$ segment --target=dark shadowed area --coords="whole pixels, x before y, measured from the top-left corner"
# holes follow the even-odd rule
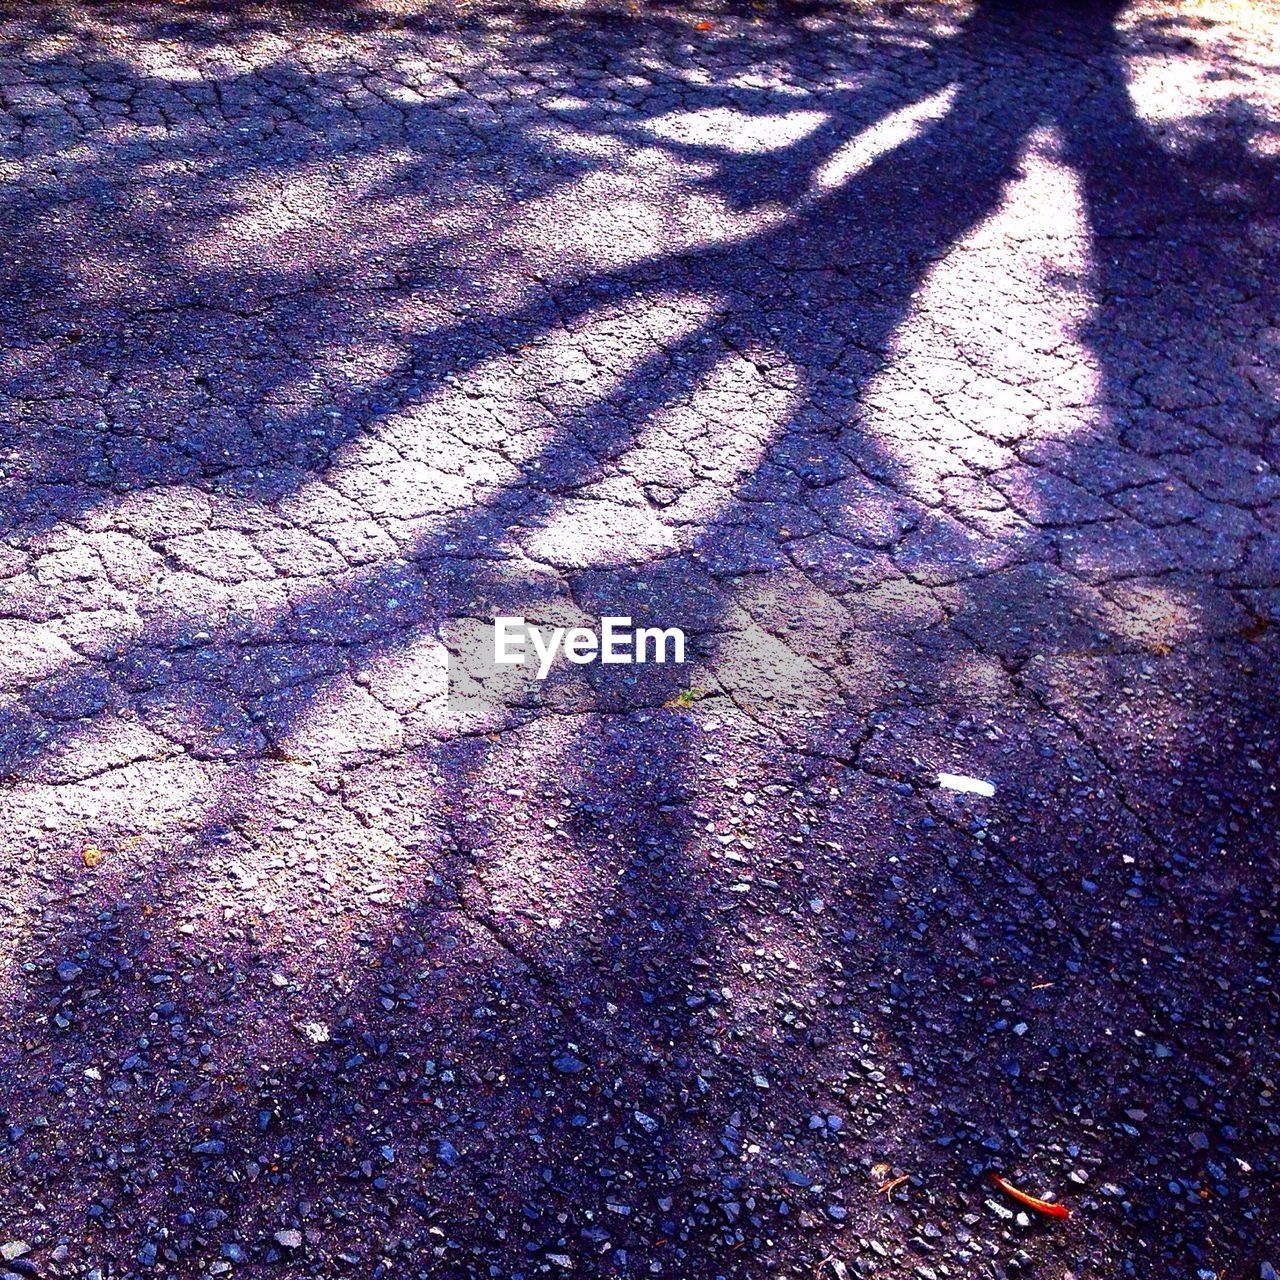
[[[1231,2],[793,6],[245,5],[239,3],[0,5],[0,1277],[669,1277],[673,1280],[1275,1277],[1278,1164],[1277,638],[1280,594],[1280,10]],[[688,664],[557,667],[543,684],[492,669],[486,649],[498,613],[565,627],[616,614],[689,634]],[[1053,1219],[994,1188],[991,1173],[1072,1210]]]

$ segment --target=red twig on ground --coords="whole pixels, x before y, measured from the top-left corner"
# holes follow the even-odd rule
[[[1015,1200],[1048,1216],[1059,1219],[1068,1219],[1071,1212],[1066,1206],[1030,1195],[1020,1190],[998,1175],[991,1173],[991,1178],[995,1185]]]

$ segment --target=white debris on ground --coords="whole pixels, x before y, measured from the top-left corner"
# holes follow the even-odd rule
[[[988,797],[995,796],[995,786],[990,782],[969,776],[944,772],[939,772],[938,777],[938,784],[942,787],[960,792]]]

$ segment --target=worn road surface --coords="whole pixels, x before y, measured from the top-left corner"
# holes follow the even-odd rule
[[[486,1278],[1268,1280],[1280,1265],[1278,802],[1280,590],[1280,9],[1223,2],[836,9],[262,9],[227,3],[7,5],[0,28],[0,1277]],[[556,666],[544,683],[485,661],[495,614],[561,626],[615,614],[689,633],[686,665]],[[1052,1217],[994,1187],[992,1172],[1071,1211]],[[991,783],[990,796],[939,786],[940,771]]]

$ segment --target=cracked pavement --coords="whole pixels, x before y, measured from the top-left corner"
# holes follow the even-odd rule
[[[1276,634],[1280,620],[1280,13],[1232,3],[800,8],[262,7],[229,3],[22,5],[0,8],[0,814],[4,886],[0,899],[0,1276],[747,1277],[1273,1278],[1279,1198]],[[543,686],[485,669],[486,629],[499,612],[564,626],[616,612],[689,633],[686,666],[557,669]],[[1026,1209],[990,1184],[991,1172],[1070,1206],[1065,1222]],[[991,781],[990,798],[938,787],[940,771]]]

